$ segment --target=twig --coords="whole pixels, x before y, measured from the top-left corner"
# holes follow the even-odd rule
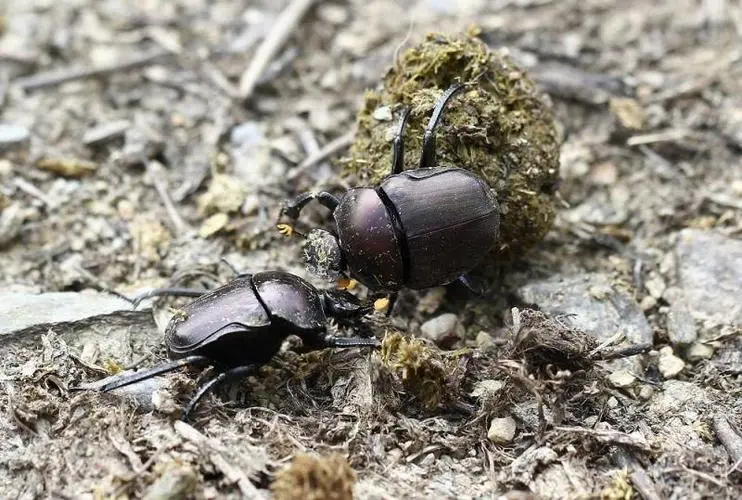
[[[617,447],[614,457],[615,461],[619,466],[631,471],[629,476],[634,486],[644,500],[660,500],[661,498],[657,492],[656,488],[650,477],[646,473],[644,469],[634,457],[632,453],[624,447]]]
[[[690,135],[690,131],[682,129],[670,129],[668,130],[652,133],[637,135],[630,137],[627,141],[627,146],[636,146],[645,144],[649,144],[661,142],[668,142],[681,141]]]
[[[671,468],[663,469],[663,473],[675,473],[679,472],[694,475],[707,481],[712,483],[721,488],[725,488],[728,486],[722,482],[714,477],[710,475],[697,470],[686,467],[675,467]]]
[[[580,434],[588,435],[603,443],[631,446],[646,451],[651,451],[651,446],[646,442],[624,432],[608,430],[605,431],[574,426],[555,426],[554,430],[567,433]]]
[[[20,190],[41,201],[51,209],[55,208],[57,204],[54,200],[49,197],[49,196],[34,185],[22,178],[19,177],[14,179],[14,183]]]
[[[302,162],[287,173],[286,178],[292,180],[299,176],[303,171],[312,167],[318,163],[346,148],[352,144],[355,134],[355,129],[334,139],[326,144],[319,150],[309,156]]]
[[[245,473],[239,468],[228,462],[224,456],[220,453],[223,448],[216,442],[203,434],[193,427],[183,421],[178,421],[173,424],[176,432],[183,438],[199,447],[202,453],[206,454],[213,465],[224,474],[227,479],[237,484],[245,498],[263,499],[266,496],[254,486]]]
[[[156,161],[149,161],[146,166],[147,172],[151,179],[155,188],[158,193],[173,224],[175,230],[177,234],[182,234],[190,229],[189,225],[184,221],[177,211],[170,197],[166,186],[162,179],[164,168]]]
[[[296,25],[316,0],[293,0],[280,14],[271,30],[257,49],[252,61],[242,75],[240,81],[239,92],[242,99],[247,100],[252,94],[261,76],[274,56],[283,45]]]
[[[161,49],[159,49],[150,53],[138,56],[128,61],[117,62],[99,67],[78,68],[57,70],[48,71],[37,73],[31,76],[16,79],[14,83],[24,90],[29,91],[58,85],[76,80],[106,76],[115,73],[128,71],[152,64],[167,56],[171,55],[171,52]]]
[[[649,343],[643,344],[635,344],[620,348],[617,348],[596,353],[596,355],[590,357],[591,359],[608,360],[624,358],[644,353],[653,348],[653,344]]]
[[[729,454],[732,462],[739,463],[742,459],[742,437],[738,434],[724,415],[715,415],[713,419],[713,427],[717,437]]]

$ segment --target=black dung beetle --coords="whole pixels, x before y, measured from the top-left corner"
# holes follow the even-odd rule
[[[405,110],[393,140],[391,173],[377,187],[350,188],[339,199],[327,192],[305,193],[285,203],[281,212],[293,224],[279,224],[279,230],[290,235],[303,207],[314,199],[332,211],[337,234],[321,229],[314,229],[307,235],[304,249],[309,270],[323,279],[332,280],[347,276],[357,280],[373,290],[395,293],[403,288],[422,289],[448,284],[458,279],[471,288],[465,274],[478,265],[497,241],[500,221],[500,209],[493,192],[484,180],[465,169],[436,167],[435,129],[448,102],[464,85],[458,84],[449,88],[438,101],[425,131],[419,168],[403,172],[403,133],[410,109]]]
[[[326,327],[328,318],[342,319],[361,316],[372,311],[374,306],[362,305],[358,299],[348,292],[340,291],[319,290],[303,279],[287,272],[270,271],[253,274],[241,274],[228,283],[210,292],[180,288],[156,289],[136,299],[135,304],[146,298],[157,296],[197,296],[173,316],[165,330],[165,340],[171,362],[147,369],[115,376],[101,385],[100,381],[75,388],[79,390],[93,389],[106,392],[189,365],[214,365],[217,375],[200,387],[183,411],[181,419],[186,420],[198,401],[218,384],[249,375],[279,352],[283,342],[290,334],[301,338],[304,350],[315,350],[332,347],[379,347],[379,341],[373,338],[328,336]]]

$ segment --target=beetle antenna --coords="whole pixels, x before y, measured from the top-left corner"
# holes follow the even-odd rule
[[[108,382],[101,384],[105,379],[75,387],[69,389],[73,391],[78,390],[97,390],[102,392],[106,392],[136,383],[156,376],[162,374],[177,370],[179,368],[190,365],[209,364],[210,362],[208,357],[195,355],[168,362],[157,366],[142,370],[113,376],[108,378]]]
[[[434,167],[436,163],[436,153],[435,130],[439,122],[443,112],[447,104],[454,95],[465,87],[465,84],[457,83],[449,87],[439,99],[436,104],[429,122],[424,132],[422,152],[420,162],[420,168]]]

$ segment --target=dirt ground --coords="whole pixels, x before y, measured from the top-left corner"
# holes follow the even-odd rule
[[[346,498],[351,490],[356,498],[742,498],[742,485],[742,119],[742,5],[738,1],[462,0],[316,2],[293,23],[259,72],[246,71],[263,52],[283,9],[313,2],[169,0],[4,0],[0,6],[0,377],[0,498]],[[488,47],[504,51],[536,81],[555,113],[562,150],[556,222],[544,240],[489,281],[486,295],[476,297],[460,286],[403,293],[391,319],[376,316],[364,328],[385,340],[382,351],[340,350],[298,355],[287,349],[257,375],[205,399],[188,425],[177,421],[179,407],[197,387],[197,371],[157,378],[118,395],[68,390],[127,368],[152,365],[166,358],[161,336],[173,303],[158,302],[135,311],[110,292],[128,295],[170,283],[215,287],[233,275],[221,257],[240,270],[282,269],[307,277],[298,242],[275,231],[281,201],[294,194],[320,188],[339,192],[353,181],[339,175],[365,89],[375,88],[397,54],[432,32],[463,33],[474,23]],[[605,362],[620,347],[649,342],[653,347],[638,356]],[[305,219],[321,224],[327,212],[310,208]]]

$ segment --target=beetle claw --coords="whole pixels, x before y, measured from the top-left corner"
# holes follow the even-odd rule
[[[381,297],[383,298],[376,299],[374,302],[374,310],[378,312],[381,312],[385,310],[389,307],[390,301],[388,297]]]
[[[354,279],[342,277],[337,280],[336,285],[336,290],[351,290],[355,288],[359,283]]]
[[[277,225],[278,231],[282,234],[288,237],[291,237],[294,233],[295,232],[293,226],[289,224],[285,223],[282,223]]]

